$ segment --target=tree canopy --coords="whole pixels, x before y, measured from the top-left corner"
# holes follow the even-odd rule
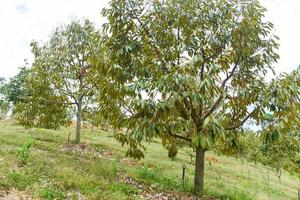
[[[27,128],[36,127],[51,129],[56,129],[60,127],[65,125],[70,124],[70,117],[67,110],[68,106],[66,103],[67,101],[66,97],[56,94],[50,83],[48,79],[46,79],[38,73],[32,70],[31,70],[27,78],[23,83],[24,91],[21,99],[16,104],[14,108],[13,114],[17,121],[23,126]]]
[[[58,27],[51,37],[49,41],[43,44],[38,44],[36,41],[31,44],[35,58],[33,68],[34,73],[47,83],[49,84],[49,86],[37,84],[36,92],[42,89],[41,86],[49,87],[53,98],[57,98],[59,105],[61,100],[66,107],[68,104],[69,111],[74,110],[76,114],[76,143],[80,143],[80,132],[82,120],[82,114],[84,110],[89,104],[93,96],[94,83],[90,81],[92,74],[90,73],[91,67],[89,60],[97,47],[99,39],[99,35],[91,22],[87,20],[81,21],[74,20],[69,24]],[[49,110],[45,110],[46,116],[48,111],[56,112],[53,108]],[[60,117],[64,117],[61,120],[65,121],[65,113],[63,112]],[[47,102],[51,105],[51,100]],[[31,103],[35,103],[32,100]]]
[[[160,1],[112,0],[109,8],[103,10],[103,15],[107,17],[108,22],[104,26],[107,36],[105,44],[106,46],[107,64],[98,63],[99,74],[106,74],[110,78],[101,82],[101,93],[106,94],[106,98],[99,99],[101,103],[110,101],[111,108],[103,107],[103,111],[111,109],[117,111],[109,116],[114,125],[126,128],[126,134],[121,133],[117,135],[121,143],[129,145],[128,154],[135,157],[143,157],[141,141],[148,141],[157,136],[161,138],[164,145],[176,144],[176,140],[182,140],[196,148],[195,185],[195,193],[202,195],[203,185],[204,158],[205,152],[213,147],[215,141],[220,138],[225,138],[230,134],[242,129],[244,124],[251,119],[258,124],[263,123],[267,108],[275,106],[268,102],[272,87],[266,81],[267,72],[273,71],[273,65],[279,58],[277,53],[278,43],[278,38],[273,35],[273,24],[264,20],[265,9],[260,5],[259,1],[242,1],[232,0],[206,1],[178,0]],[[285,93],[285,98],[289,97],[291,93]]]
[[[24,84],[26,79],[30,72],[30,70],[26,67],[21,67],[17,75],[16,75],[8,80],[3,79],[5,78],[0,78],[0,108],[1,116],[0,118],[5,118],[10,110],[14,112],[15,106],[18,102],[22,101],[22,99],[24,95],[24,89],[25,91]]]
[[[6,101],[11,103],[14,105],[21,99],[24,94],[24,83],[26,79],[30,72],[30,69],[27,67],[21,67],[18,73],[18,74],[11,78],[10,79],[7,83],[4,84],[2,88],[2,92],[5,96]]]

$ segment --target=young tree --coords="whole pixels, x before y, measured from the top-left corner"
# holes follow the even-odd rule
[[[227,132],[234,132],[242,128],[249,119],[254,119],[258,124],[262,122],[265,103],[264,94],[267,85],[265,77],[272,65],[278,58],[276,51],[278,47],[277,38],[272,36],[272,23],[264,21],[265,8],[261,6],[258,0],[249,1],[227,0],[208,0],[204,1],[184,0],[169,0],[165,1],[145,0],[112,0],[109,8],[103,10],[103,15],[107,17],[108,23],[104,25],[104,29],[107,33],[106,44],[107,51],[103,53],[109,57],[106,64],[98,61],[98,72],[109,77],[108,81],[101,81],[100,91],[107,96],[98,100],[111,106],[102,108],[116,127],[126,127],[126,134],[118,134],[119,140],[124,144],[129,144],[128,154],[135,157],[143,157],[141,140],[150,141],[155,136],[161,137],[164,144],[176,144],[175,140],[183,140],[196,149],[194,192],[201,197],[203,193],[205,152],[211,148],[217,138],[226,137]]]
[[[290,133],[286,134],[282,134],[279,138],[274,141],[270,140],[269,138],[265,138],[265,139],[261,148],[262,155],[264,155],[264,156],[261,160],[262,163],[268,165],[275,168],[275,174],[278,178],[281,183],[282,168],[283,169],[285,169],[291,172],[298,173],[299,175],[300,153],[300,149],[299,134],[296,132],[291,131]]]
[[[2,88],[2,92],[4,95],[7,102],[12,103],[13,106],[21,99],[24,93],[24,84],[26,79],[30,72],[30,69],[27,67],[21,67],[17,75],[11,78],[10,79],[7,83],[4,84]]]
[[[281,168],[284,168],[290,171],[299,172],[300,167],[300,138],[299,129],[300,125],[299,121],[300,101],[300,93],[299,89],[300,83],[300,67],[289,74],[284,74],[272,81],[269,87],[270,88],[266,94],[265,102],[269,104],[267,114],[264,121],[260,135],[262,136],[262,146],[261,151],[264,155],[263,159],[261,159],[263,163],[275,167],[276,173],[280,181],[281,173]]]
[[[89,81],[89,80],[92,75],[90,72],[91,65],[89,60],[98,43],[99,35],[91,22],[85,20],[84,22],[76,21],[72,21],[70,24],[57,28],[49,41],[41,46],[39,46],[36,42],[32,43],[33,52],[35,56],[35,63],[34,70],[44,77],[54,89],[55,94],[67,97],[69,105],[73,104],[76,111],[76,143],[80,143],[80,135],[83,111],[88,104],[93,95],[93,83]]]
[[[44,77],[32,70],[31,70],[23,84],[23,95],[15,105],[14,109],[13,114],[17,121],[23,126],[27,128],[34,127],[38,127],[50,129],[56,129],[60,127],[65,125],[70,124],[70,120],[67,109],[68,107],[67,100],[65,96],[60,96],[54,92],[48,79]]]

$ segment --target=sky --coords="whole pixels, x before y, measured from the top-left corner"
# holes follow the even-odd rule
[[[108,4],[108,0],[0,0],[0,77],[12,77],[18,73],[18,68],[24,65],[24,59],[27,59],[29,63],[32,62],[32,56],[29,45],[32,40],[41,41],[46,41],[57,26],[67,23],[75,18],[79,19],[84,18],[91,20],[99,27],[102,21],[100,14],[102,8]],[[260,0],[263,6],[267,8],[266,19],[275,24],[275,34],[280,37],[280,47],[279,52],[280,58],[279,62],[274,66],[277,73],[284,72],[289,72],[300,65],[300,57],[298,49],[300,46],[300,28],[299,24],[300,16],[300,0]]]

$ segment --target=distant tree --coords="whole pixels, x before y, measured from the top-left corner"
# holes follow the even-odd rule
[[[107,17],[108,23],[104,25],[104,29],[107,33],[106,44],[106,52],[101,52],[99,56],[98,67],[99,74],[107,75],[110,79],[99,80],[102,96],[99,100],[103,111],[116,128],[126,128],[126,133],[119,132],[116,137],[124,144],[129,145],[128,155],[138,158],[143,156],[141,141],[150,141],[154,137],[161,137],[165,144],[176,144],[175,141],[182,140],[196,149],[194,192],[199,196],[203,195],[205,152],[212,148],[217,138],[225,138],[229,134],[238,133],[246,122],[251,119],[258,124],[262,123],[266,107],[271,107],[265,96],[266,90],[270,89],[265,80],[266,75],[278,58],[276,51],[278,47],[277,37],[272,35],[273,24],[264,20],[265,9],[260,5],[259,1],[217,0],[198,1],[190,0],[147,1],[143,0],[112,0],[109,8],[103,10],[103,15]],[[104,53],[109,57],[106,64],[102,62]]]
[[[1,116],[0,118],[6,118],[9,111],[14,111],[16,103],[20,101],[21,101],[22,97],[24,94],[24,83],[30,71],[27,67],[21,67],[18,73],[18,74],[11,78],[7,81],[3,78],[0,79],[0,108]]]
[[[5,81],[5,78],[1,77],[0,78],[0,87],[1,89]]]
[[[228,132],[225,137],[221,138],[220,138],[215,142],[214,146],[214,150],[217,154],[221,154],[223,155],[237,157],[241,158],[247,149],[246,150],[247,147],[244,140],[245,138],[249,139],[251,134],[251,136],[256,136],[249,131],[240,130],[239,132]],[[250,136],[247,137],[245,136],[248,135]]]
[[[300,123],[299,115],[300,109],[300,98],[299,94],[300,78],[300,67],[289,74],[284,74],[271,82],[270,86],[265,98],[269,105],[268,110],[265,116],[260,135],[261,135],[262,139],[261,151],[264,156],[261,160],[263,163],[272,166],[276,169],[276,174],[280,181],[281,173],[281,169],[283,168],[290,171],[299,172],[300,170],[300,133],[299,135]]]
[[[4,92],[5,78],[1,77],[0,78],[0,120],[6,117],[6,115],[8,111],[8,103],[6,102]]]
[[[87,20],[82,22],[78,21],[73,21],[69,24],[58,28],[56,30],[52,35],[50,40],[46,43],[40,46],[35,42],[32,43],[32,47],[35,58],[35,65],[33,66],[34,70],[48,82],[53,89],[55,94],[67,100],[66,105],[73,105],[72,109],[76,110],[76,143],[80,143],[80,137],[83,109],[89,104],[94,92],[93,82],[89,81],[92,74],[90,73],[91,67],[89,60],[93,52],[96,48],[99,40],[99,34],[95,29],[93,24]]]
[[[300,149],[299,145],[300,145],[299,138],[300,140],[299,134],[295,132],[291,132],[288,134],[284,134],[274,141],[267,140],[262,143],[261,150],[263,157],[261,158],[261,162],[266,165],[268,165],[274,168],[276,176],[280,179],[278,180],[281,181],[282,171],[282,169],[285,169],[289,171],[299,173],[300,167],[299,169],[300,163]]]
[[[5,78],[1,77],[0,78],[0,107],[2,105],[4,97],[4,92],[3,94],[4,90]]]
[[[269,130],[267,137],[272,138],[270,139],[275,140],[282,134],[289,133],[294,130],[298,130],[299,126],[299,123],[290,123],[293,122],[298,122],[299,117],[300,101],[299,91],[300,81],[300,67],[289,74],[282,74],[278,77],[272,80],[268,87],[269,88],[265,94],[265,98],[264,100],[268,110],[265,112],[264,119],[262,125],[262,130]],[[292,119],[292,121],[288,121]]]
[[[9,79],[10,80],[6,83],[4,85],[2,90],[5,97],[6,101],[12,103],[13,106],[21,99],[24,94],[24,84],[27,77],[30,72],[30,69],[27,67],[21,67],[17,75]]]
[[[54,90],[51,86],[48,79],[35,72],[31,70],[23,84],[23,94],[19,101],[15,105],[13,113],[14,116],[19,123],[21,125],[27,128],[34,127],[38,127],[50,129],[56,129],[60,127],[65,125],[70,124],[70,119],[67,108],[68,108],[67,101],[66,97],[57,95]]]

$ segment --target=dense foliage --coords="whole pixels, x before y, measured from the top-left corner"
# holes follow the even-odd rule
[[[175,144],[177,140],[183,140],[196,149],[195,184],[195,193],[202,195],[203,186],[204,156],[206,151],[212,148],[215,142],[220,139],[225,140],[227,136],[235,134],[248,120],[252,119],[258,124],[263,123],[266,110],[270,105],[266,100],[269,94],[268,84],[265,80],[266,75],[278,58],[276,51],[278,47],[277,37],[272,35],[273,24],[269,22],[265,22],[263,18],[265,10],[258,1],[229,1],[186,1],[181,0],[159,1],[113,0],[103,14],[107,17],[108,23],[104,25],[104,29],[107,33],[106,48],[106,53],[109,58],[106,64],[100,63],[99,68],[100,74],[105,74],[109,77],[109,81],[102,83],[101,90],[109,99],[113,98],[112,109],[119,105],[119,111],[114,115],[110,116],[117,127],[126,127],[126,134],[119,134],[118,139],[124,144],[129,144],[128,154],[137,158],[142,156],[142,141],[151,141],[152,137],[160,136],[164,145]]]
[[[70,123],[70,118],[67,112],[67,104],[66,106],[67,99],[63,96],[57,95],[48,80],[42,77],[37,73],[32,71],[23,84],[24,90],[22,99],[16,103],[13,114],[20,124],[27,128],[34,127],[40,127],[50,129],[56,129],[63,125],[66,125]]]
[[[82,121],[83,112],[91,102],[94,92],[94,84],[90,80],[92,76],[90,72],[92,67],[89,60],[98,45],[99,35],[95,29],[93,24],[87,20],[82,22],[74,20],[69,24],[58,27],[51,37],[49,41],[43,44],[38,44],[36,41],[31,44],[33,53],[35,58],[32,69],[32,76],[25,86],[27,86],[27,90],[28,98],[18,106],[17,115],[18,120],[27,126],[40,126],[50,128],[55,128],[65,124],[73,117],[72,111],[76,113],[76,143],[80,143],[80,132]]]
[[[11,78],[7,81],[3,78],[0,78],[0,119],[5,118],[6,118],[9,111],[14,111],[15,109],[16,104],[21,101],[24,95],[25,91],[24,84],[27,77],[30,73],[29,69],[25,67],[21,67],[18,73],[18,74]]]
[[[264,101],[264,107],[265,113],[263,120],[255,134],[248,131],[244,134],[240,132],[227,138],[228,139],[217,143],[216,148],[217,152],[231,156],[236,156],[247,159],[256,163],[259,162],[271,166],[275,168],[280,179],[280,177],[282,168],[292,173],[299,173],[300,159],[299,110],[300,106],[299,95],[300,73],[299,68],[288,74],[282,74],[278,77],[273,79],[266,90]]]
[[[11,103],[14,105],[21,100],[24,94],[24,84],[26,79],[30,72],[30,68],[29,70],[28,67],[21,67],[20,70],[17,75],[11,78],[3,87],[3,92],[5,96],[6,101]]]
[[[114,128],[116,138],[124,145],[128,145],[127,155],[140,159],[144,156],[144,141],[149,142],[158,137],[169,151],[169,158],[176,156],[179,146],[187,146],[193,148],[196,154],[194,188],[195,195],[203,195],[205,152],[213,149],[228,156],[237,155],[275,167],[279,179],[281,175],[281,168],[299,172],[299,138],[300,80],[299,69],[287,75],[283,74],[267,82],[266,77],[273,72],[273,67],[279,57],[277,53],[279,38],[273,35],[273,24],[264,20],[265,10],[257,0],[208,0],[204,1],[186,0],[112,0],[102,13],[107,20],[103,27],[103,38],[90,21],[73,21],[69,24],[57,28],[47,43],[39,44],[33,41],[32,46],[34,61],[31,69],[22,68],[19,74],[1,87],[0,106],[4,105],[4,99],[14,105],[14,114],[19,122],[26,127],[42,127],[55,129],[62,125],[68,124],[73,117],[73,110],[76,114],[76,143],[80,143],[80,133],[82,118],[93,126],[98,126],[105,122]],[[255,134],[244,134],[244,129],[254,124],[260,130]]]

